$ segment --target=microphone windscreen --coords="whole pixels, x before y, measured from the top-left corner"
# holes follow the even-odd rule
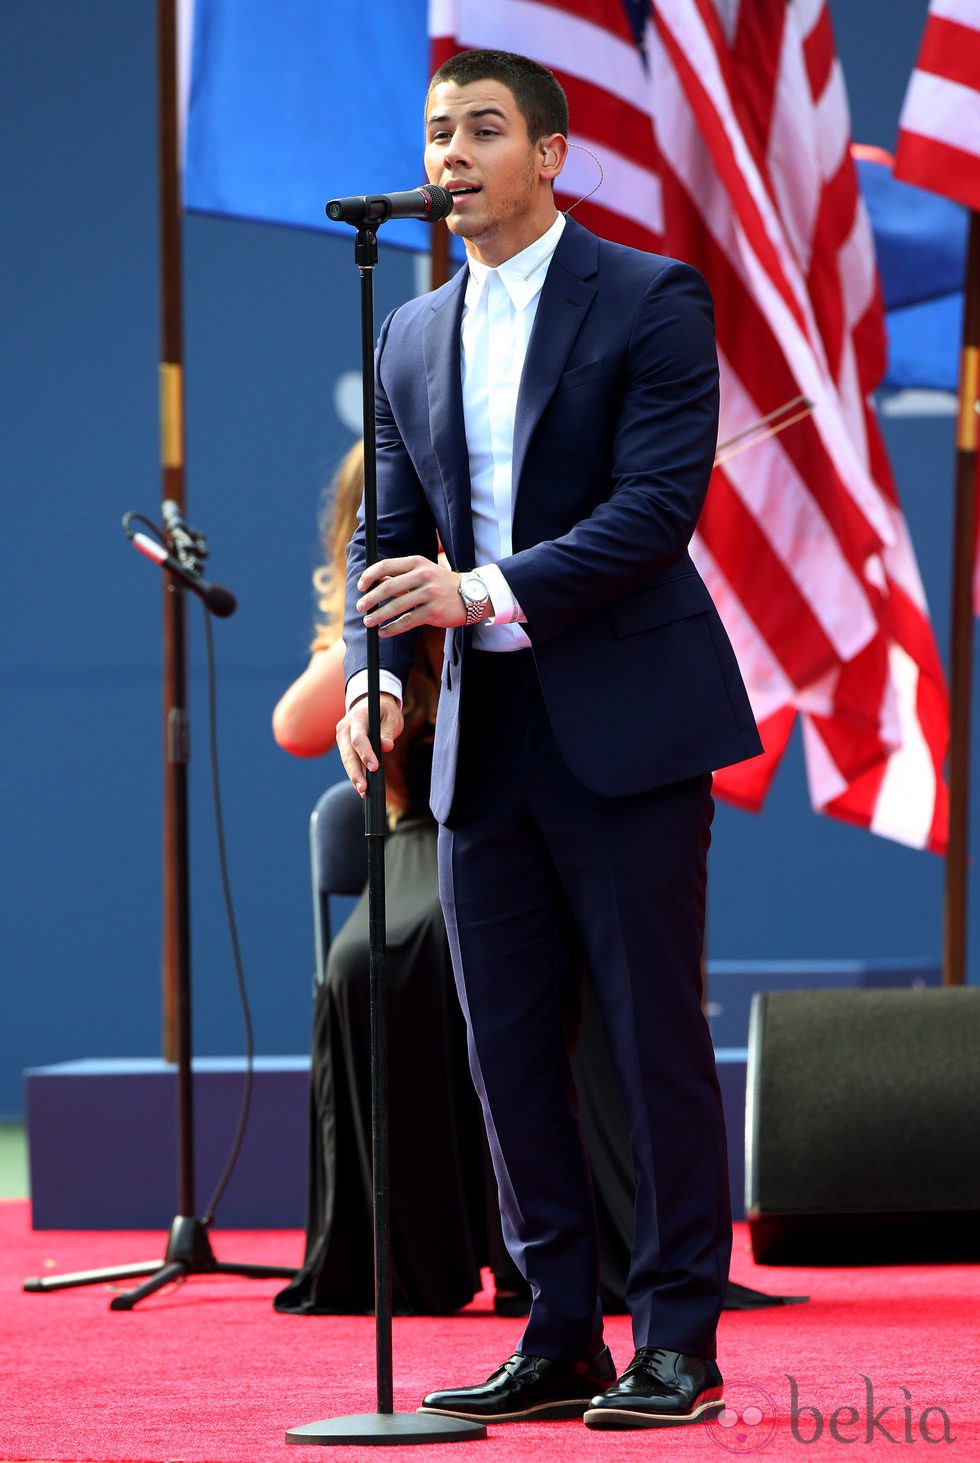
[[[430,201],[430,207],[426,215],[426,221],[433,222],[439,221],[447,217],[453,208],[453,197],[449,190],[438,185],[424,184],[420,189]]]
[[[237,601],[234,595],[221,585],[209,583],[201,596],[213,614],[218,617],[226,617],[234,613],[237,607]]]

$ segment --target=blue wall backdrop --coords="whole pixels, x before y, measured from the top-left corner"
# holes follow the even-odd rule
[[[129,548],[119,523],[128,508],[156,517],[159,503],[157,392],[158,346],[154,6],[125,0],[7,0],[0,10],[3,237],[2,539],[2,760],[3,922],[0,934],[0,1116],[21,1112],[23,1068],[78,1057],[160,1055],[161,707],[159,570]],[[189,518],[209,537],[209,574],[239,596],[238,614],[214,625],[218,665],[218,730],[230,871],[259,1052],[299,1053],[307,1049],[312,961],[306,845],[307,814],[322,787],[340,775],[335,757],[311,764],[291,759],[274,746],[268,720],[279,693],[305,663],[317,548],[315,518],[325,485],[352,436],[336,405],[337,378],[359,368],[357,278],[349,242],[297,231],[189,215],[184,233]],[[811,814],[799,746],[792,746],[763,816],[718,808],[710,919],[710,955],[724,959],[940,957],[942,941],[943,862]],[[204,664],[200,609],[189,601],[194,1050],[213,1056],[240,1052],[242,1031],[217,872],[207,764]],[[923,0],[891,0],[884,28],[879,6],[831,0],[857,140],[891,147],[924,16]],[[952,417],[886,421],[887,436],[944,655],[947,643],[953,454]],[[412,257],[391,248],[376,271],[377,317],[416,289]],[[976,980],[980,932],[974,931],[971,973]]]

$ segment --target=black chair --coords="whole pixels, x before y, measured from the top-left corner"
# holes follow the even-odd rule
[[[326,961],[332,936],[330,905],[330,895],[360,897],[368,880],[368,853],[364,821],[364,804],[350,782],[345,779],[327,789],[319,798],[311,814],[309,831],[312,886],[315,958],[314,991],[324,980]]]

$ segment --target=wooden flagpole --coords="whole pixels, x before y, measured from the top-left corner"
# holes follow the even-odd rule
[[[950,655],[951,719],[949,769],[950,813],[945,885],[943,985],[966,984],[970,779],[970,748],[973,638],[973,573],[976,542],[980,392],[980,213],[971,209],[968,236],[964,312],[958,396]]]
[[[174,502],[182,512],[185,503],[181,224],[178,136],[176,0],[157,0],[157,58],[160,338],[159,386],[162,499]],[[189,748],[186,709],[178,703],[186,645],[183,593],[177,592],[168,574],[163,576],[163,731],[164,745],[162,995],[162,1057],[167,1062],[177,1061],[181,992],[188,984],[181,980],[181,965],[188,960],[190,933],[186,869],[178,855],[187,833],[183,825]]]
[[[450,233],[444,221],[433,225],[430,255],[430,289],[434,290],[447,282],[450,276],[450,257],[449,253]]]

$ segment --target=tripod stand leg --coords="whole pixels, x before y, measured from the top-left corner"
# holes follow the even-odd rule
[[[179,1216],[173,1221],[165,1259],[153,1275],[141,1285],[114,1297],[110,1304],[111,1310],[130,1310],[143,1299],[170,1283],[193,1275],[210,1274],[236,1275],[251,1278],[292,1278],[296,1272],[291,1268],[219,1261],[215,1258],[206,1228],[201,1220],[195,1217]]]
[[[110,1303],[110,1309],[116,1311],[129,1311],[140,1301],[168,1284],[184,1278],[191,1273],[185,1263],[178,1261],[164,1263],[158,1267],[153,1275],[141,1285],[113,1297]]]
[[[23,1290],[27,1292],[51,1291],[100,1283],[138,1278],[153,1273],[160,1265],[159,1259],[141,1263],[69,1273],[57,1276],[32,1277],[23,1281]]]
[[[55,1290],[78,1286],[149,1277],[143,1284],[114,1296],[110,1304],[111,1310],[126,1311],[168,1284],[193,1275],[214,1274],[236,1275],[251,1278],[273,1278],[292,1279],[296,1273],[296,1267],[275,1266],[217,1261],[214,1255],[206,1227],[201,1219],[194,1216],[178,1216],[172,1222],[164,1259],[102,1269],[72,1273],[54,1277],[35,1277],[23,1281],[23,1290],[33,1292]]]
[[[220,1262],[215,1258],[206,1227],[196,1216],[178,1216],[172,1223],[165,1258],[155,1273],[143,1284],[113,1298],[109,1309],[129,1310],[141,1300],[171,1282],[194,1275],[211,1274],[230,1274],[253,1278],[293,1278],[296,1268]]]
[[[250,1278],[277,1278],[290,1279],[294,1278],[297,1272],[296,1267],[287,1267],[264,1265],[248,1263],[216,1262],[213,1268],[216,1273],[240,1276]]]

